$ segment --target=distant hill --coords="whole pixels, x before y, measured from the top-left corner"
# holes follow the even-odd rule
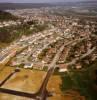
[[[0,11],[0,21],[7,20],[17,20],[18,18],[8,12],[2,11]]]
[[[32,8],[36,8],[45,7],[58,6],[69,6],[69,7],[73,6],[77,6],[80,7],[78,6],[87,7],[97,7],[97,1],[84,1],[80,2],[81,1],[77,2],[64,2],[50,3],[0,3],[0,10],[13,9],[19,9]]]
[[[0,10],[13,9],[19,9],[32,8],[36,8],[45,7],[52,6],[52,4],[44,3],[0,3]]]

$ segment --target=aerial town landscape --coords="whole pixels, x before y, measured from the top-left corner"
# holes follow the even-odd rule
[[[0,100],[96,100],[97,98],[97,40],[97,1],[87,0],[71,0],[69,3],[69,0],[67,2],[55,0],[54,2],[46,3],[48,2],[41,3],[34,2],[36,3],[30,2],[16,2],[9,3],[5,0],[2,2],[0,2]]]

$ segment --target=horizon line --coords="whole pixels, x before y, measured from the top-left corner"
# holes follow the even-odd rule
[[[63,1],[59,2],[61,1],[57,2],[0,2],[1,3],[14,3],[12,4],[17,3],[26,3],[37,4],[42,3],[40,4],[47,3],[51,4],[54,3],[62,3],[75,2],[97,2],[97,0],[89,0],[87,1]]]

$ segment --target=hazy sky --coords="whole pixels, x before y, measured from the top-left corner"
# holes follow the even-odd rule
[[[66,2],[66,1],[90,1],[90,0],[0,0],[0,2],[16,2],[17,3],[23,2],[23,3]],[[91,1],[92,1],[92,0]]]

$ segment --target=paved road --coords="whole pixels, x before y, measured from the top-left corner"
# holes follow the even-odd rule
[[[46,88],[49,80],[52,74],[53,74],[56,67],[56,64],[59,59],[60,56],[65,47],[73,43],[71,41],[65,44],[65,42],[60,48],[54,58],[49,67],[48,71],[42,84],[38,92],[38,95],[40,95],[40,99],[38,100],[46,100],[47,92]]]

